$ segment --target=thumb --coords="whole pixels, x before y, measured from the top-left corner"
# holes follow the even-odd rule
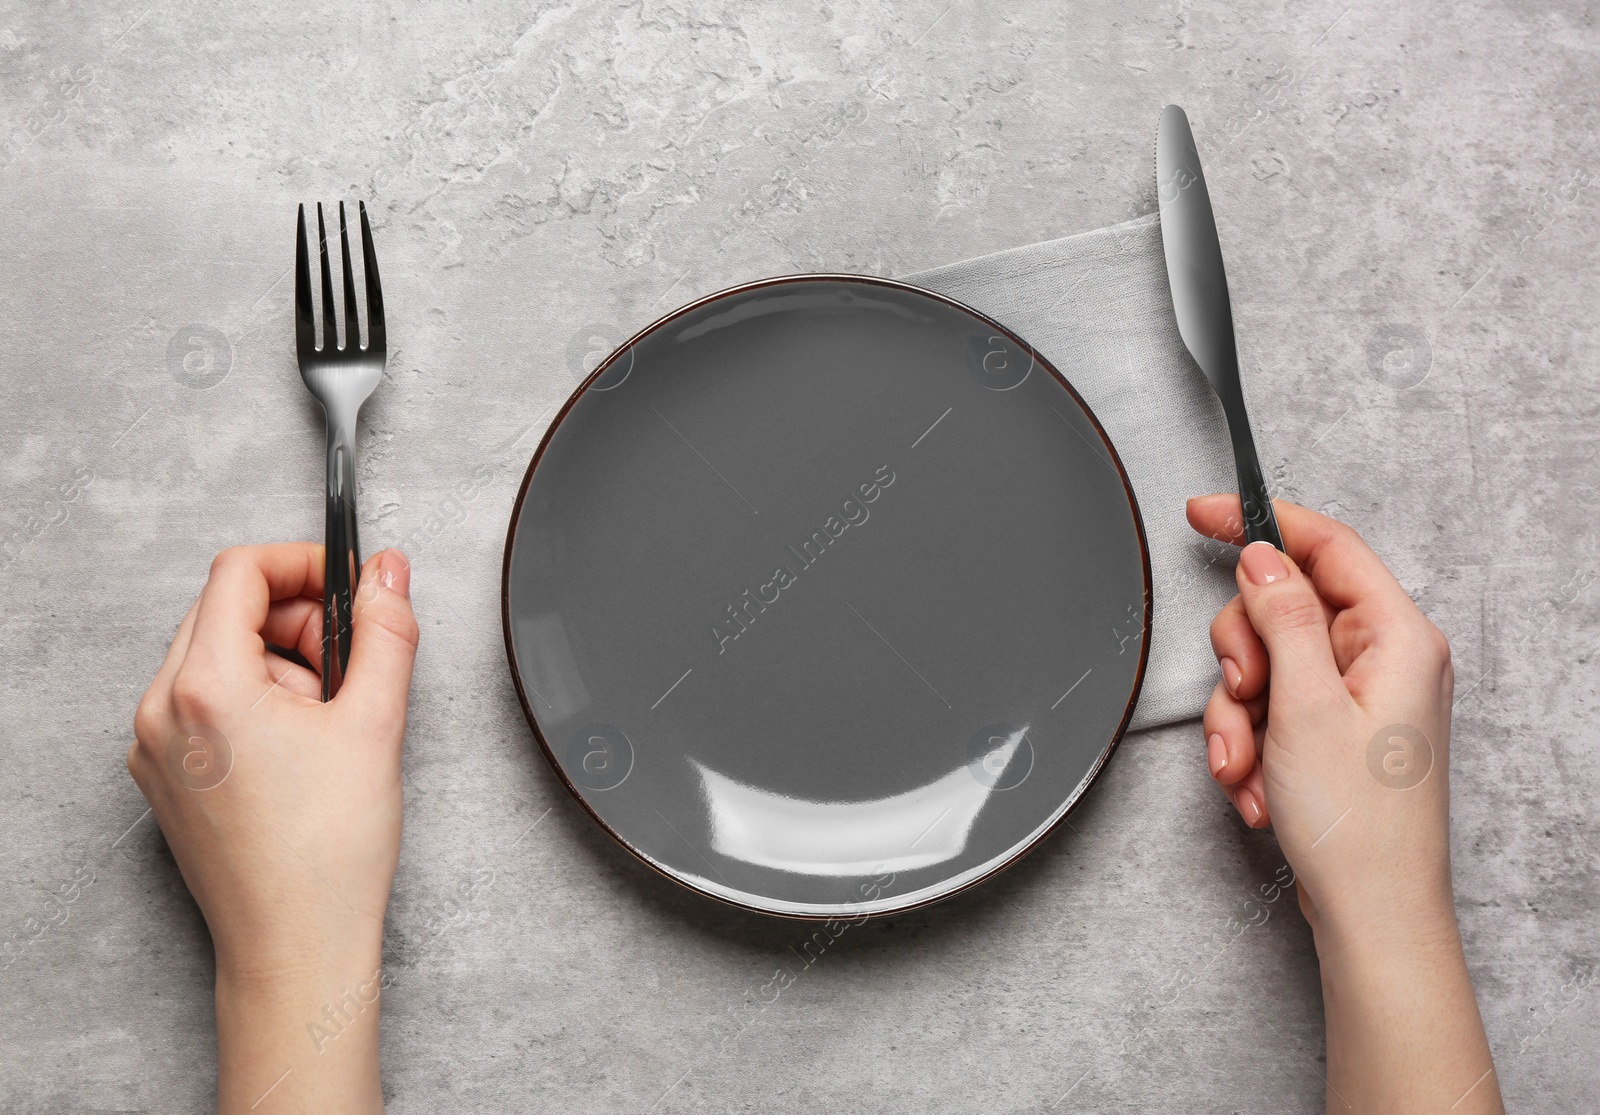
[[[404,721],[419,632],[409,597],[410,565],[401,550],[391,548],[371,557],[363,570],[353,607],[350,662],[336,702],[356,706],[363,716]]]
[[[1236,572],[1241,598],[1250,623],[1265,644],[1270,662],[1271,690],[1274,703],[1282,699],[1307,699],[1321,704],[1333,696],[1349,700],[1333,654],[1326,611],[1309,578],[1269,542],[1257,541],[1243,548]]]

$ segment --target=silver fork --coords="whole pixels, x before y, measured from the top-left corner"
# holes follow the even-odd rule
[[[338,203],[345,317],[344,344],[338,342],[327,242],[321,204],[316,204],[321,270],[323,340],[318,346],[313,311],[304,205],[298,207],[296,267],[296,336],[299,367],[303,382],[325,411],[327,438],[324,622],[322,646],[322,699],[327,702],[338,692],[348,666],[354,590],[360,566],[356,505],[355,442],[359,409],[381,380],[386,360],[386,335],[382,297],[373,242],[364,203],[359,203],[368,320],[367,343],[362,345],[343,202]]]

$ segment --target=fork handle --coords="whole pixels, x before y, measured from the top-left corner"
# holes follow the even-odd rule
[[[327,446],[327,480],[325,534],[325,580],[322,652],[322,700],[331,700],[339,691],[349,662],[354,592],[361,563],[357,527],[353,423],[346,425],[329,414]]]

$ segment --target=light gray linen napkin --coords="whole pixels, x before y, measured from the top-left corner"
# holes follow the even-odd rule
[[[1101,422],[1121,458],[1140,505],[1152,562],[1153,586],[1152,632],[1147,672],[1130,731],[1197,717],[1220,675],[1207,634],[1211,619],[1235,592],[1235,547],[1199,537],[1184,520],[1185,499],[1193,495],[1238,490],[1225,416],[1213,392],[1180,340],[1171,302],[1157,213],[1087,233],[1012,249],[901,277],[906,281],[962,301],[1013,330],[1073,384]]]

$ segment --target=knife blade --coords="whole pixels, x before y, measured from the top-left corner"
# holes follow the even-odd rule
[[[1267,541],[1281,551],[1283,544],[1259,462],[1242,391],[1231,306],[1221,248],[1205,178],[1188,118],[1181,107],[1167,104],[1161,114],[1156,141],[1156,169],[1162,241],[1174,310],[1182,340],[1221,402],[1226,416],[1235,458],[1247,542]]]

